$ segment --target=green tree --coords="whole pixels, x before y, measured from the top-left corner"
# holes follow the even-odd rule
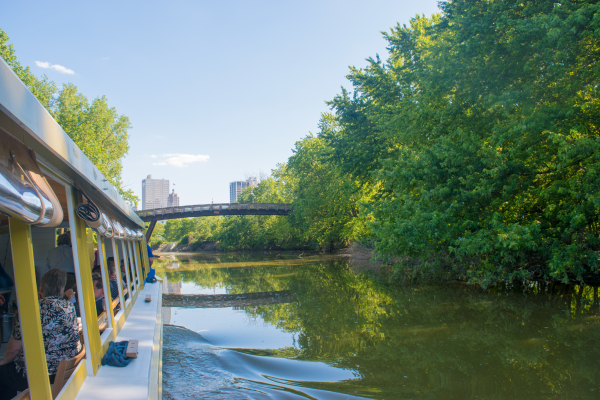
[[[441,3],[443,13],[430,18],[418,17],[384,35],[389,44],[390,57],[385,63],[373,58],[365,70],[352,69],[349,78],[355,88],[354,97],[342,96],[331,103],[340,117],[348,148],[360,140],[359,129],[346,129],[345,110],[351,107],[367,112],[368,132],[374,132],[374,143],[383,143],[377,163],[365,161],[362,165],[383,185],[382,196],[371,204],[374,219],[372,230],[377,250],[386,257],[411,257],[423,271],[436,267],[459,273],[485,285],[494,280],[532,277],[585,279],[586,274],[598,272],[597,258],[600,202],[598,170],[600,166],[598,68],[600,21],[597,17],[600,6],[594,1],[541,2],[457,0]]]
[[[107,99],[103,96],[93,100],[91,104],[83,94],[79,93],[73,84],[66,84],[59,92],[55,83],[49,80],[45,74],[40,80],[32,73],[29,67],[24,68],[17,59],[13,46],[8,44],[9,37],[0,27],[0,55],[75,143],[98,168],[113,186],[115,186],[124,199],[137,206],[139,199],[131,189],[126,189],[122,180],[122,160],[129,150],[128,137],[128,131],[131,127],[128,117],[118,114],[114,107],[109,107]]]
[[[12,44],[8,45],[9,38],[6,32],[0,28],[0,56],[8,65],[36,97],[46,109],[50,110],[53,108],[55,99],[53,97],[57,91],[57,88],[54,82],[50,81],[45,74],[40,80],[32,73],[29,67],[23,67],[18,60]]]
[[[59,94],[51,113],[62,128],[92,162],[97,166],[112,185],[118,188],[121,195],[128,201],[136,205],[138,200],[131,189],[127,190],[123,189],[122,174],[122,160],[128,152],[129,148],[128,139],[128,131],[131,127],[129,118],[123,115],[119,115],[114,107],[109,107],[105,96],[94,99],[90,104],[87,98],[82,94],[78,92],[77,87],[72,84],[65,84]]]
[[[372,185],[364,185],[339,163],[336,157],[331,157],[334,153],[327,139],[336,136],[339,126],[337,119],[332,114],[324,114],[321,119],[319,136],[309,135],[296,143],[294,151],[288,162],[288,170],[293,179],[294,212],[291,217],[293,223],[302,234],[304,240],[316,243],[317,247],[330,251],[347,245],[350,240],[366,236],[365,218],[359,218],[360,203],[367,200],[373,194]]]
[[[307,243],[299,237],[299,231],[290,224],[289,217],[281,216],[270,216],[256,215],[254,216],[229,216],[224,218],[218,238],[221,248],[230,250],[237,249],[243,249],[247,250],[277,247],[286,249],[306,247]],[[286,171],[286,165],[278,165],[278,168],[272,171],[272,175],[260,181],[256,187],[247,187],[238,198],[238,203],[291,203],[292,195],[290,188],[289,176]]]

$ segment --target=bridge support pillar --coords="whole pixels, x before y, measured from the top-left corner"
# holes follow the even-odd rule
[[[148,243],[155,227],[157,221],[151,221],[146,233],[146,242]]]

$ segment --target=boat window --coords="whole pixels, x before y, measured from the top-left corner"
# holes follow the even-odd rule
[[[134,242],[130,241],[128,241],[128,248],[130,256],[131,261],[131,265],[133,269],[133,273],[135,277],[135,281],[137,286],[140,287],[139,271],[137,262],[137,258],[134,252],[135,251],[134,246],[135,246]]]
[[[0,296],[3,296],[4,301],[2,306],[0,306],[0,315],[12,312],[14,303],[16,306],[16,292],[14,283],[15,281],[12,260],[10,237],[8,223],[8,218],[0,214]],[[3,356],[3,351],[0,351],[0,360]]]
[[[127,241],[122,239],[123,240],[119,240],[121,243],[120,249],[122,253],[121,258],[121,271],[125,273],[125,280],[127,284],[127,290],[131,293],[130,298],[135,294],[137,287],[134,280],[133,272],[131,268],[131,259],[128,250]]]
[[[4,353],[4,349],[9,343],[4,343],[0,352],[0,363],[7,355],[15,363],[13,367],[31,365],[37,375],[41,369],[47,375],[56,373],[58,353],[50,351],[46,354],[35,352],[38,337],[29,335],[27,341],[23,336],[20,321],[28,320],[28,329],[32,329],[31,322],[34,311],[31,295],[36,297],[39,304],[39,316],[46,320],[56,322],[42,325],[40,318],[37,322],[37,333],[51,340],[58,341],[62,344],[61,351],[67,351],[69,356],[76,356],[81,349],[81,329],[76,333],[64,336],[64,330],[73,324],[80,326],[75,307],[71,308],[73,314],[65,316],[65,304],[60,304],[55,300],[67,301],[59,295],[64,292],[64,287],[60,287],[56,284],[67,277],[57,268],[49,269],[49,262],[62,262],[61,266],[68,264],[69,251],[57,251],[57,237],[66,233],[66,228],[42,227],[30,227],[30,236],[20,235],[19,242],[12,242],[7,217],[0,217],[0,295],[2,299],[0,309],[0,318],[2,325],[0,342],[11,342],[9,347],[17,351]],[[21,278],[20,294],[17,300],[17,286],[15,276],[18,268],[29,268],[28,262],[33,263],[35,279],[29,280]],[[17,247],[21,256],[15,258],[17,265],[13,265],[13,251]],[[29,245],[33,259],[29,260],[27,256],[23,257]],[[39,386],[39,382],[29,382],[29,387]],[[16,324],[16,338],[11,335]],[[33,288],[24,285],[34,284]],[[28,353],[21,352],[22,349]]]
[[[102,280],[103,292],[104,292],[103,305],[104,312],[99,315],[98,321],[100,332],[104,332],[108,328],[112,328],[112,324],[110,316],[110,310],[112,309],[113,293],[113,289],[110,282],[107,259],[105,253],[104,238],[96,232],[97,251],[96,256],[97,264],[100,268],[100,272]],[[115,298],[118,298],[118,291],[115,291]]]
[[[128,298],[126,291],[126,282],[122,281],[125,275],[121,273],[119,251],[114,238],[109,238],[111,239],[104,238],[104,248],[106,253],[104,258],[106,262],[107,268],[109,275],[109,281],[108,283],[111,288],[111,307],[113,311],[116,322],[123,313],[124,308],[123,305]],[[112,291],[116,288],[117,292],[112,294]],[[112,266],[115,268],[108,268]]]

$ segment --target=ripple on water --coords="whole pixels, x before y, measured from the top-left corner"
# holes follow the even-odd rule
[[[163,341],[163,398],[168,399],[293,399],[309,398],[330,399],[357,399],[361,397],[316,389],[304,386],[308,383],[335,382],[354,379],[355,375],[353,371],[336,368],[324,363],[302,361],[280,358],[257,356],[214,346],[198,333],[179,326],[165,325]]]

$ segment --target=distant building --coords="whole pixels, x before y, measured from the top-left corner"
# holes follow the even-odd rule
[[[230,182],[230,203],[234,203],[237,202],[238,197],[245,188],[249,186],[257,186],[259,180],[255,177],[251,177],[245,181],[238,181]]]
[[[180,206],[180,199],[178,195],[174,192],[174,188],[172,192],[172,193],[168,195],[167,203],[167,207],[176,207]]]
[[[168,202],[169,190],[170,185],[169,180],[163,179],[152,179],[152,175],[148,175],[147,178],[142,180],[142,208],[143,210],[167,207]]]

